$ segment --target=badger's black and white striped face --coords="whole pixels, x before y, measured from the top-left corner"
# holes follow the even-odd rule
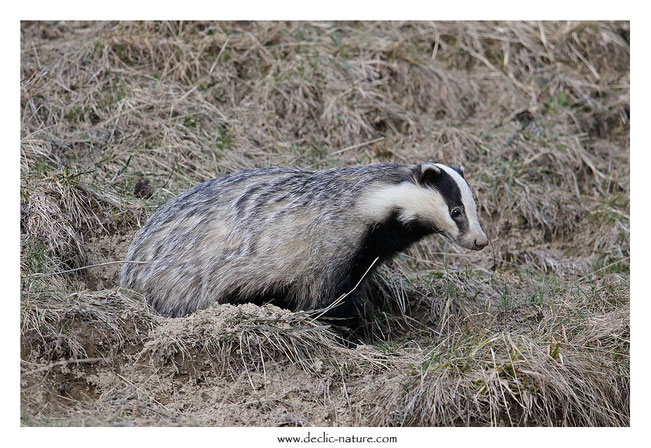
[[[434,190],[434,194],[440,194],[445,202],[449,216],[438,217],[437,227],[443,235],[465,248],[476,250],[481,250],[488,244],[488,240],[478,220],[476,205],[470,188],[463,174],[463,167],[456,169],[440,164],[420,165],[415,169],[415,178],[420,186]]]
[[[379,215],[386,214],[393,210],[398,210],[398,219],[404,224],[417,223],[431,228],[433,232],[438,233],[462,247],[475,250],[481,250],[488,244],[488,240],[478,220],[476,205],[470,188],[463,175],[463,168],[456,169],[440,164],[420,164],[413,169],[413,180],[388,187],[374,192],[367,205]]]

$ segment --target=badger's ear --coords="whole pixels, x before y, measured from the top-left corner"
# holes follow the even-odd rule
[[[423,186],[430,185],[436,185],[439,178],[441,174],[441,168],[435,165],[431,164],[418,164],[413,170],[413,174],[414,178],[418,184]]]
[[[463,165],[461,165],[457,168],[452,167],[465,179],[465,177],[464,173],[465,169],[464,169]]]

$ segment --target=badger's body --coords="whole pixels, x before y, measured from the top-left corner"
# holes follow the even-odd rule
[[[477,220],[476,207],[469,188],[460,171],[441,165],[399,165],[377,164],[315,171],[286,168],[259,169],[240,171],[202,183],[180,194],[161,207],[138,232],[128,251],[127,260],[147,263],[125,263],[121,273],[121,285],[144,293],[153,308],[165,316],[183,316],[213,303],[272,302],[294,309],[315,309],[326,307],[343,294],[351,290],[378,257],[374,267],[429,234],[440,233],[464,247],[482,249],[488,242]],[[354,311],[354,295],[340,309],[345,315]]]

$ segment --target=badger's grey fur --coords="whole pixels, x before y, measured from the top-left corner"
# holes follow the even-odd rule
[[[257,169],[240,171],[202,183],[180,194],[161,207],[138,232],[128,251],[127,260],[147,263],[125,263],[121,273],[121,285],[143,292],[154,309],[166,316],[182,316],[215,303],[263,302],[270,301],[294,309],[318,309],[326,306],[353,288],[376,258],[381,263],[427,235],[437,232],[464,247],[479,250],[489,243],[478,221],[475,203],[462,171],[439,164],[404,165],[375,164],[371,165],[311,171],[288,168]],[[351,295],[340,309],[346,314],[354,313],[355,298]]]

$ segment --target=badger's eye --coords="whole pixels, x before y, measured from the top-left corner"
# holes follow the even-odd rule
[[[453,218],[457,218],[461,216],[462,212],[460,207],[457,207],[451,210],[451,215]]]

